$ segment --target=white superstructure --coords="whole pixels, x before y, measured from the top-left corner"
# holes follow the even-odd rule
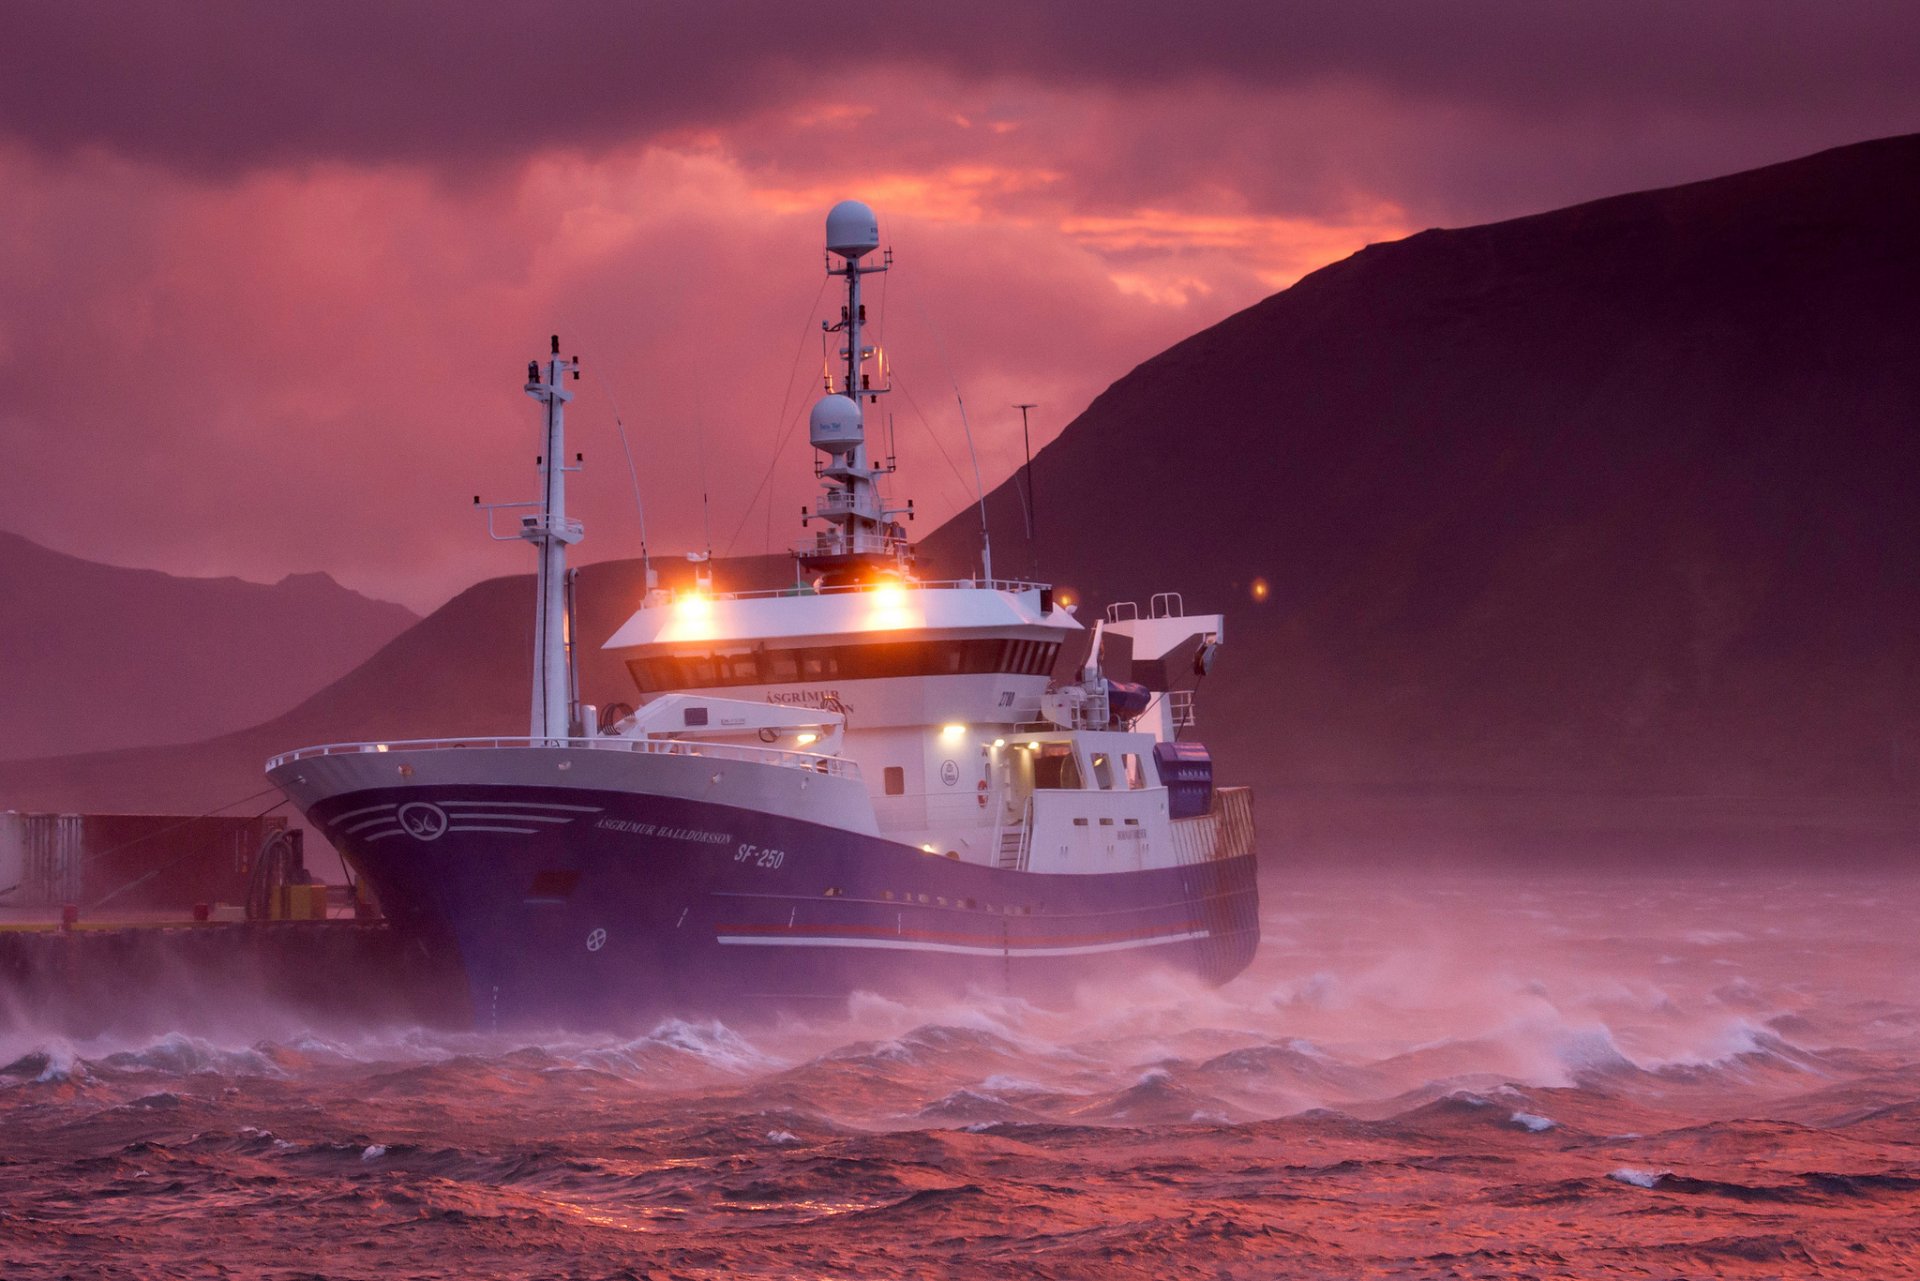
[[[566,509],[564,411],[580,364],[559,354],[529,366],[525,389],[543,408],[540,500],[483,507],[537,508],[494,537],[527,539],[540,556],[528,737],[340,743],[297,749],[268,762],[269,775],[362,876],[409,947],[449,962],[465,980],[459,1012],[477,1025],[629,1027],[638,1019],[804,1008],[866,990],[898,996],[992,990],[1049,1000],[1127,960],[1224,982],[1249,964],[1260,935],[1251,800],[1246,788],[1215,788],[1207,749],[1186,737],[1194,690],[1222,637],[1219,615],[1187,615],[1177,594],[1112,609],[1089,629],[1045,584],[995,580],[983,533],[979,576],[938,582],[917,575],[900,516],[880,491],[892,462],[870,437],[867,413],[886,390],[882,357],[866,343],[862,277],[888,269],[871,209],[846,201],[828,215],[828,271],[845,282],[846,303],[824,329],[845,345],[808,422],[822,487],[790,588],[720,592],[702,555],[690,587],[668,593],[648,571],[644,601],[607,642],[634,689],[601,712],[578,697],[567,548],[582,536]]]
[[[672,597],[657,592],[606,642],[632,675],[641,711],[607,730],[610,734],[827,752],[858,764],[880,832],[944,857],[1024,870],[1100,872],[1175,864],[1178,814],[1155,749],[1191,722],[1191,691],[1224,633],[1219,615],[1187,616],[1176,595],[1156,596],[1146,615],[1127,605],[1097,626],[1084,662],[1058,679],[1062,652],[1087,639],[1083,625],[1042,584],[991,580],[922,581],[913,574],[909,543],[878,488],[884,472],[869,456],[863,409],[885,391],[865,368],[875,352],[863,343],[862,277],[889,266],[862,262],[880,243],[871,210],[850,200],[828,216],[829,270],[846,283],[846,302],[826,331],[843,335],[843,373],[810,413],[810,441],[821,454],[822,497],[806,518],[825,527],[795,550],[800,576],[792,589],[728,594],[700,586]],[[798,710],[818,720],[770,721],[754,707]],[[1108,674],[1118,648],[1127,650],[1118,682]],[[1142,685],[1132,680],[1140,667],[1156,674]]]

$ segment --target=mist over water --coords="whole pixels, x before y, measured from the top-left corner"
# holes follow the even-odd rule
[[[919,1007],[873,998],[756,1027],[675,1021],[611,1037],[456,1034],[401,1026],[307,1028],[280,1011],[218,1008],[164,1035],[76,1042],[15,1024],[0,1029],[0,1274],[132,1276],[806,1276],[1915,1275],[1920,1200],[1920,880],[1909,878],[1477,878],[1377,874],[1268,879],[1262,949],[1249,973],[1215,991],[1162,975],[1121,974],[1060,1010],[986,994]]]

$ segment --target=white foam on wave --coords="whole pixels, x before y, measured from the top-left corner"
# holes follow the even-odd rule
[[[999,1095],[1040,1094],[1051,1092],[1049,1087],[1021,1077],[1005,1074],[993,1074],[980,1081],[980,1090]]]
[[[691,1020],[672,1018],[659,1022],[645,1036],[611,1043],[563,1042],[540,1047],[568,1065],[596,1069],[627,1078],[644,1079],[661,1068],[663,1054],[686,1065],[741,1076],[775,1070],[786,1066],[785,1061],[765,1052],[719,1020]]]
[[[739,1034],[719,1021],[692,1022],[679,1019],[669,1019],[656,1026],[641,1043],[670,1049],[733,1072],[747,1072],[778,1065],[778,1061],[763,1053]]]
[[[1556,1127],[1558,1123],[1545,1116],[1524,1111],[1514,1111],[1509,1119],[1515,1124],[1535,1133],[1543,1132]]]
[[[262,1048],[255,1046],[239,1049],[227,1048],[200,1037],[174,1031],[139,1049],[116,1051],[96,1060],[99,1065],[117,1070],[182,1076],[206,1074],[229,1076],[283,1077],[287,1074]]]
[[[1631,1167],[1622,1167],[1611,1172],[1608,1177],[1613,1180],[1646,1189],[1653,1189],[1670,1171],[1653,1171]]]
[[[36,1084],[82,1082],[90,1078],[85,1065],[75,1054],[70,1046],[56,1045],[43,1050],[45,1065],[35,1079]]]

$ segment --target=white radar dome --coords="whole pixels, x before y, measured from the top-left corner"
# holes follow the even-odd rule
[[[859,201],[849,200],[835,205],[828,213],[826,221],[826,244],[829,251],[849,259],[856,259],[878,247],[879,241],[876,216],[869,206]]]
[[[819,400],[812,409],[809,422],[810,442],[815,448],[834,455],[851,453],[864,439],[861,407],[844,395],[828,395]]]

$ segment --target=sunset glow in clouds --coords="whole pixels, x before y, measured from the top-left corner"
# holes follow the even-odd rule
[[[1179,15],[1148,5],[930,7],[837,30],[821,10],[788,5],[19,7],[0,85],[0,377],[0,524],[59,549],[118,563],[267,579],[310,568],[424,609],[481,576],[529,569],[521,549],[488,544],[465,503],[533,493],[534,411],[518,384],[552,331],[587,365],[570,432],[589,464],[575,491],[592,558],[635,554],[638,528],[612,414],[616,402],[633,438],[655,552],[701,546],[703,473],[716,552],[784,547],[814,488],[797,422],[820,385],[821,217],[838,198],[868,199],[899,264],[875,297],[878,338],[896,375],[897,493],[917,499],[920,534],[968,501],[973,481],[954,396],[963,393],[989,485],[1020,461],[1018,401],[1034,401],[1037,446],[1136,362],[1370,242],[1716,173],[1920,124],[1913,88],[1914,20],[1897,5],[1383,5],[1219,5]]]

